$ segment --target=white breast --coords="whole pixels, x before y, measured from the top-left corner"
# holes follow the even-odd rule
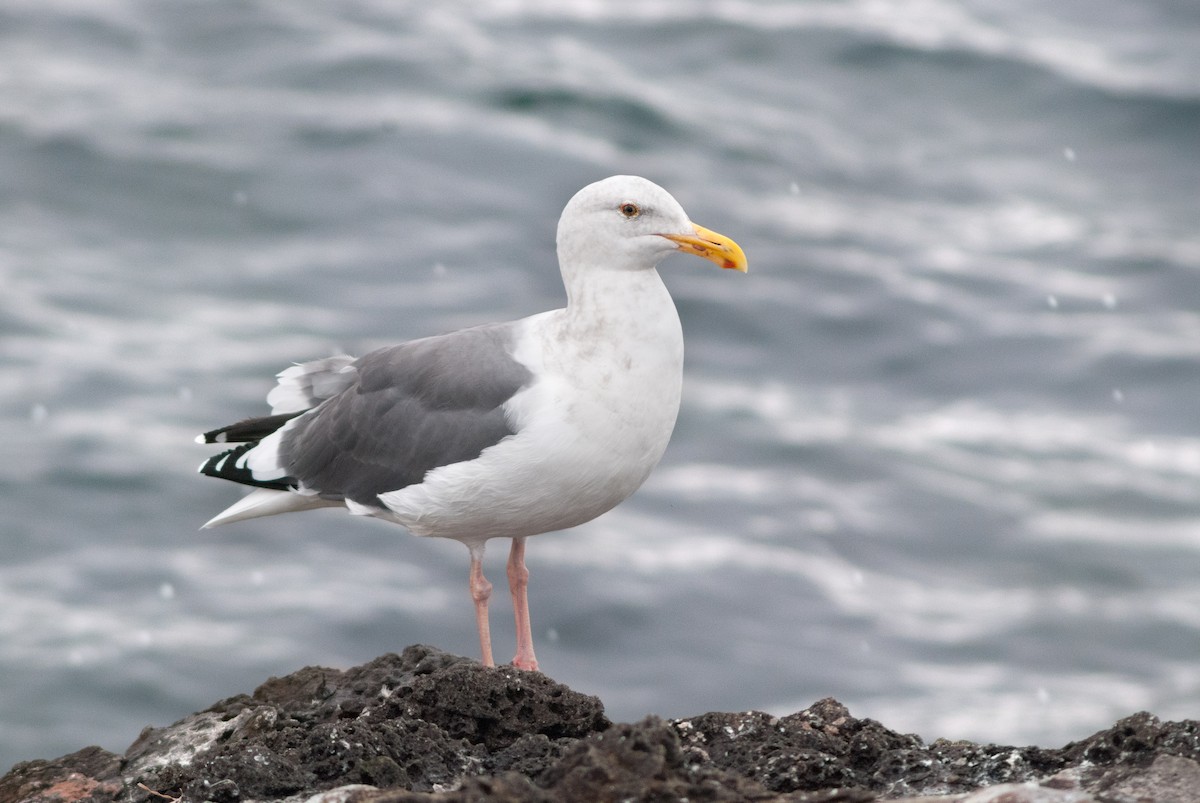
[[[506,414],[518,433],[485,450],[478,458],[432,470],[420,484],[379,496],[396,520],[418,535],[448,537],[470,542],[496,537],[518,537],[571,527],[599,516],[626,498],[641,485],[665,452],[678,412],[682,379],[683,341],[675,306],[654,270],[612,277],[620,286],[595,288],[607,302],[600,306],[573,302],[571,310],[558,310],[525,319],[515,355],[537,378],[506,405]]]

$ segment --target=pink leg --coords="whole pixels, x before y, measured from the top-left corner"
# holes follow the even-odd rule
[[[535,671],[539,668],[534,652],[527,595],[527,589],[529,573],[524,561],[525,545],[525,538],[513,538],[507,569],[508,581],[513,602],[516,625],[517,651],[512,663],[519,669]]]
[[[480,641],[483,665],[489,667],[494,666],[492,654],[488,613],[488,604],[492,589],[492,585],[483,574],[482,565],[484,547],[481,545],[469,547],[471,560],[470,565],[470,592],[474,602],[477,627]]]

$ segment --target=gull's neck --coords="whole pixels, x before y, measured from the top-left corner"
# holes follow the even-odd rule
[[[617,364],[629,364],[628,355],[640,355],[635,361],[644,367],[655,366],[654,371],[678,373],[682,364],[683,348],[682,329],[675,306],[664,283],[655,269],[627,270],[593,267],[564,277],[569,303],[560,313],[559,331],[575,344],[572,348],[589,357],[605,354]],[[648,376],[646,381],[654,381],[658,377]]]

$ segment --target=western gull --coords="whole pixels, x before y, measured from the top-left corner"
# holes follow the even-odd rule
[[[662,457],[676,421],[682,384],[683,338],[676,308],[655,267],[678,250],[745,273],[748,264],[741,248],[729,238],[693,224],[677,201],[661,187],[641,177],[614,176],[584,187],[567,203],[557,227],[557,252],[567,297],[567,307],[511,322],[485,325],[374,350],[362,357],[336,356],[286,368],[267,397],[272,415],[249,419],[199,435],[197,442],[240,444],[203,462],[200,473],[252,486],[256,489],[206,523],[204,528],[285,512],[333,506],[400,524],[416,535],[457,539],[470,549],[469,583],[484,665],[493,666],[488,614],[491,585],[481,570],[485,544],[491,538],[512,538],[507,573],[516,622],[516,668],[537,670],[527,600],[526,537],[576,526],[605,513],[636,491]]]

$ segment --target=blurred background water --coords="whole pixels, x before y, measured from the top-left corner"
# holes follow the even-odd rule
[[[121,752],[139,732],[308,664],[348,666],[417,641],[476,656],[464,548],[327,511],[196,531],[240,491],[192,472],[208,451],[191,443],[196,432],[264,411],[272,375],[293,362],[536,312],[562,304],[552,242],[560,208],[578,187],[612,173],[641,173],[670,189],[696,221],[738,239],[752,263],[744,278],[678,257],[662,268],[680,309],[689,348],[683,411],[666,460],[634,499],[592,524],[530,541],[531,599],[540,661],[550,676],[603,698],[615,719],[757,708],[785,714],[832,694],[861,715],[919,735],[1059,746],[1142,708],[1166,718],[1200,717],[1200,6],[1186,0],[1016,0],[714,0],[410,2],[14,0],[0,11],[0,766],[97,744]],[[501,659],[512,649],[512,620],[503,594],[492,618]],[[488,570],[502,581],[504,548],[492,547]]]

